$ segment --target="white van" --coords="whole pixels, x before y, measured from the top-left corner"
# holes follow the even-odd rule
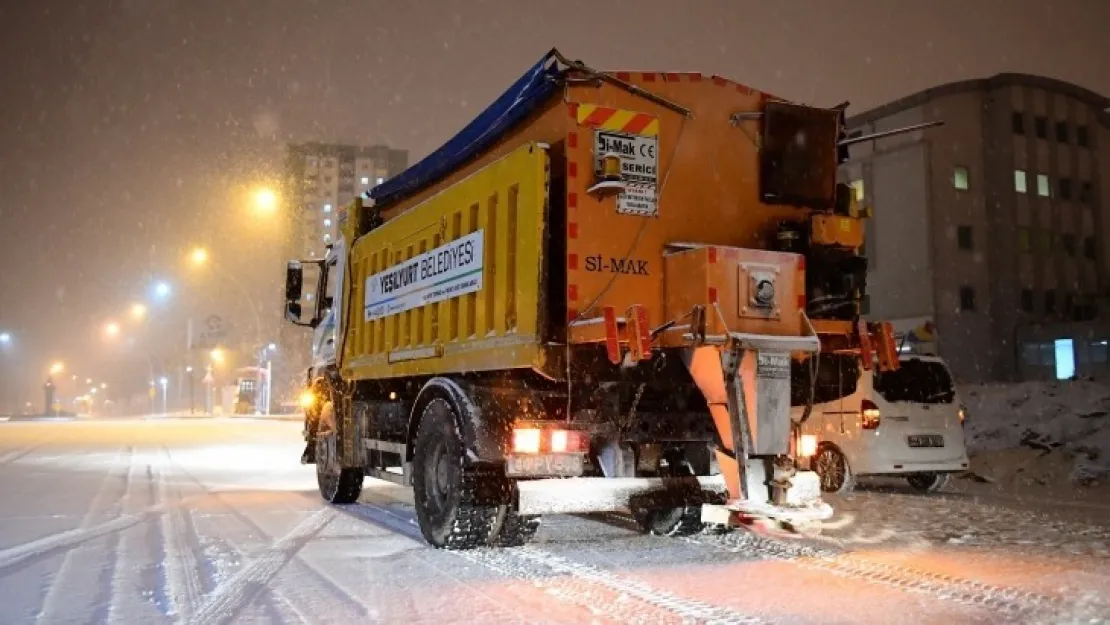
[[[942,360],[934,356],[902,355],[898,371],[884,373],[862,369],[857,356],[826,353],[819,355],[813,407],[800,432],[817,437],[817,449],[812,461],[825,492],[846,492],[852,490],[857,476],[903,476],[913,488],[923,492],[938,491],[946,485],[950,474],[967,470],[969,466],[962,425],[966,416],[948,369]],[[812,361],[795,364],[792,379],[792,416],[796,422],[802,418],[810,391]]]

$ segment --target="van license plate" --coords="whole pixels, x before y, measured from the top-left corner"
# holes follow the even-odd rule
[[[907,437],[909,447],[914,448],[937,448],[944,447],[944,440],[942,435],[911,435]]]
[[[510,476],[564,477],[578,477],[584,472],[584,463],[582,454],[573,453],[553,454],[520,454],[507,456],[506,473]]]

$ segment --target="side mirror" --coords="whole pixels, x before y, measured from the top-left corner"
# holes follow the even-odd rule
[[[288,301],[286,304],[285,319],[294,323],[300,323],[302,308],[300,303],[296,301]]]
[[[289,302],[295,302],[301,298],[303,287],[303,271],[301,263],[296,261],[290,261],[287,266],[285,285],[285,299]]]

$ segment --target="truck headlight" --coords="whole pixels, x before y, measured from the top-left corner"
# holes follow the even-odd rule
[[[306,390],[301,393],[299,399],[299,403],[302,408],[307,409],[311,408],[315,404],[316,400],[315,394],[310,390]]]

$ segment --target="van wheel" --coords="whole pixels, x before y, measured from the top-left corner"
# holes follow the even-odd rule
[[[950,475],[946,473],[916,473],[906,477],[907,481],[911,487],[920,492],[937,492],[943,490],[948,483]]]
[[[469,549],[487,544],[494,528],[499,507],[487,491],[496,491],[498,485],[494,471],[468,466],[463,438],[458,426],[457,416],[451,404],[440,397],[430,401],[422,413],[414,446],[413,479],[416,510],[421,531],[427,541],[436,548]],[[494,501],[484,502],[488,498]]]
[[[838,493],[848,493],[854,489],[855,481],[846,458],[839,450],[832,446],[826,445],[820,448],[814,463],[814,469],[820,479],[821,488],[823,492]]]

